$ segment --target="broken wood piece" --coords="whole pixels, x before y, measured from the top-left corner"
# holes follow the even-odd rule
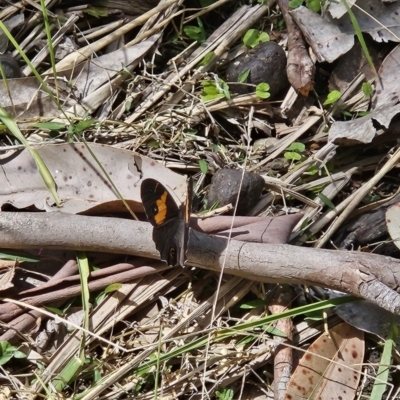
[[[187,265],[216,271],[220,271],[245,278],[265,282],[315,285],[342,291],[374,302],[392,313],[400,314],[400,294],[396,292],[400,281],[400,260],[373,254],[344,251],[307,248],[281,244],[250,243],[222,238],[197,232],[192,230],[190,236]],[[159,255],[152,240],[152,227],[149,223],[123,219],[94,217],[56,213],[24,213],[2,212],[0,216],[0,247],[17,249],[36,248],[68,249],[87,251],[95,251],[134,255],[159,259]]]

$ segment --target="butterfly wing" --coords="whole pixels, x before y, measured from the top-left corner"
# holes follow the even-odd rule
[[[148,221],[155,227],[159,227],[173,219],[179,217],[179,209],[176,203],[170,194],[164,186],[156,180],[148,178],[144,180],[141,185],[141,197],[142,201]]]
[[[184,241],[184,225],[182,219],[176,219],[166,223],[166,224],[160,227],[154,227],[153,232],[153,240],[155,243],[157,249],[160,253],[160,259],[167,262],[168,265],[173,266],[183,266],[184,261],[182,255],[183,252],[186,247],[186,243]]]
[[[175,266],[181,265],[182,257],[182,252],[186,246],[185,237],[185,226],[181,210],[166,188],[156,180],[148,178],[143,181],[141,187],[141,195],[142,201],[148,221],[153,225],[153,240],[160,255],[161,260],[166,261],[168,265]]]

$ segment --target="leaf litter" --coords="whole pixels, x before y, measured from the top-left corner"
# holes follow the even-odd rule
[[[113,19],[98,30],[89,25],[77,32],[77,42],[85,47],[68,46],[56,65],[56,80],[47,64],[49,49],[35,38],[35,47],[43,50],[32,60],[52,94],[61,101],[57,105],[26,65],[22,70],[27,77],[0,82],[2,105],[14,118],[54,178],[63,207],[57,209],[27,150],[7,134],[2,142],[0,203],[3,211],[34,210],[70,214],[112,215],[115,221],[105,235],[113,236],[127,216],[109,177],[136,214],[142,212],[139,193],[141,178],[155,177],[172,192],[177,203],[185,202],[185,174],[196,175],[197,209],[212,207],[201,203],[211,175],[221,168],[245,168],[262,174],[268,189],[251,212],[258,217],[239,217],[223,216],[192,219],[197,228],[242,240],[281,245],[288,243],[290,234],[295,244],[329,248],[328,240],[353,216],[345,211],[391,197],[398,187],[396,156],[389,160],[397,138],[398,92],[393,64],[399,47],[391,42],[379,70],[379,79],[369,78],[375,93],[371,100],[360,88],[366,77],[356,68],[346,90],[330,104],[324,100],[333,97],[319,80],[331,74],[330,62],[349,52],[354,41],[354,30],[345,19],[327,21],[303,7],[290,11],[298,24],[319,62],[316,75],[294,87],[301,93],[316,91],[318,98],[300,96],[288,90],[267,102],[264,95],[236,95],[224,78],[224,72],[233,55],[247,50],[240,40],[251,29],[264,30],[284,49],[289,36],[279,25],[282,7],[225,5],[223,1],[199,10],[199,15],[170,0],[135,18],[122,20],[122,16],[103,9]],[[303,313],[279,333],[264,326],[229,332],[235,325],[301,305],[308,294],[294,285],[298,298],[284,288],[280,296],[289,296],[278,308],[272,306],[279,291],[276,285],[225,275],[218,285],[215,272],[191,268],[170,270],[165,264],[147,259],[104,254],[95,247],[88,255],[91,269],[86,286],[101,296],[91,300],[90,329],[93,335],[81,329],[69,331],[44,325],[43,305],[51,306],[55,321],[64,328],[82,291],[74,251],[46,247],[46,242],[34,250],[27,242],[27,254],[40,260],[36,263],[23,262],[9,269],[1,288],[11,300],[1,304],[2,321],[8,324],[1,339],[24,345],[25,361],[10,347],[7,354],[16,357],[7,372],[9,381],[16,381],[21,391],[25,384],[18,378],[19,364],[30,369],[30,398],[36,397],[44,388],[87,399],[106,394],[118,398],[133,390],[140,398],[154,397],[154,391],[177,398],[205,390],[209,396],[229,397],[249,390],[239,382],[258,380],[263,369],[277,362],[280,347],[301,346],[323,331],[321,319],[305,325]],[[332,335],[322,335],[308,350],[311,370],[329,361],[319,372],[318,384],[308,387],[314,395],[326,396],[329,385],[335,392],[352,380],[345,398],[355,398],[365,348],[369,351],[370,342],[364,343],[360,330],[342,324],[332,311],[326,322]],[[397,24],[389,12],[399,4],[379,6],[378,19],[391,30],[387,31],[359,13],[365,2],[359,1],[352,7],[363,32],[370,33],[377,42],[396,40]],[[67,28],[86,17],[96,27],[103,18],[92,17],[101,10],[89,7],[63,11],[68,18],[65,27],[52,31],[54,44],[72,38]],[[9,26],[24,51],[33,57],[32,47],[26,47],[27,32]],[[203,82],[212,87],[216,98],[204,103],[201,98]],[[326,34],[328,25],[341,45],[332,45],[323,37],[315,37],[314,32]],[[272,146],[253,149],[255,141],[273,135],[277,140]],[[265,304],[245,312],[238,307],[260,298]],[[193,30],[174,31],[181,23],[195,26],[195,16],[203,21]],[[358,249],[361,253],[379,252],[372,240]],[[324,298],[322,288],[309,287],[309,297]],[[340,356],[356,345],[351,340],[357,341],[357,359]],[[17,14],[11,5],[0,12],[2,20]],[[108,178],[81,141],[85,140],[108,174]],[[304,366],[301,360],[291,379],[303,388],[298,374]],[[188,32],[200,33],[201,46],[184,35]],[[275,394],[283,376],[275,364]],[[130,238],[138,246],[150,236]],[[77,364],[76,355],[85,353],[84,366]],[[326,340],[334,340],[333,351],[328,354]],[[28,309],[10,302],[21,299]],[[268,388],[272,381],[268,371],[265,376]],[[290,364],[290,355],[283,355],[283,362]],[[301,338],[291,333],[305,329]],[[333,220],[341,213],[343,217],[339,224]],[[47,226],[37,224],[38,233]],[[39,371],[37,359],[45,368]],[[15,22],[17,28],[27,22]]]

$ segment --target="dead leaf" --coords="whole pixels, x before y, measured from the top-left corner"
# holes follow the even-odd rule
[[[41,146],[36,148],[53,177],[56,183],[59,196],[64,204],[59,210],[54,204],[51,196],[43,181],[29,152],[25,150],[6,155],[1,159],[0,184],[2,189],[0,195],[0,206],[10,204],[19,209],[33,206],[40,210],[58,210],[66,213],[99,212],[126,211],[114,190],[93,158],[83,143],[66,144]],[[155,178],[164,184],[176,197],[177,201],[183,202],[186,197],[187,186],[185,177],[175,173],[149,158],[135,154],[130,151],[105,145],[89,144],[92,150],[134,212],[142,212],[140,192],[140,183],[142,178]]]
[[[329,330],[330,337],[322,335],[310,346],[300,361],[289,382],[285,400],[302,399],[330,399],[353,400],[359,383],[364,353],[364,333],[345,323],[342,323]]]
[[[356,6],[352,6],[352,11],[359,25],[362,32],[370,34],[373,39],[377,42],[385,42],[392,41],[399,42],[400,32],[400,3],[396,2],[389,4],[385,4],[380,0],[356,0]],[[343,32],[351,33],[354,34],[354,29],[347,11],[346,11],[340,19],[330,21],[337,23]]]
[[[83,98],[91,94],[101,86],[112,79],[115,75],[125,67],[134,63],[139,63],[154,44],[154,40],[147,40],[127,48],[122,48],[94,59],[89,60],[84,64],[79,66],[79,73],[74,73],[74,78],[71,79],[74,89],[78,92],[76,98]],[[63,75],[68,77],[68,72],[72,73],[76,71],[70,67],[70,69],[62,71]]]
[[[14,286],[12,282],[13,279],[15,274],[15,263],[13,260],[11,265],[7,267],[2,266],[0,273],[0,291],[3,291],[8,289]]]
[[[383,105],[376,109],[366,116],[354,120],[344,121],[337,121],[332,124],[329,133],[329,141],[338,145],[344,145],[365,144],[370,143],[376,135],[377,129],[373,123],[376,122],[384,127],[388,128],[392,119],[398,114],[400,113],[400,104],[398,104],[390,107]]]
[[[87,97],[104,85],[109,83],[111,79],[117,75],[126,66],[139,63],[154,44],[154,40],[147,40],[130,47],[117,50],[86,62],[78,66],[74,66],[66,70],[61,71],[57,73],[59,79],[65,77],[65,82],[58,80],[58,90],[64,95],[63,100],[65,109],[77,106],[77,101],[73,99],[80,99],[79,104],[82,102],[89,106]],[[40,84],[35,77],[24,77],[26,78],[12,79],[8,80],[9,91],[3,81],[0,80],[0,96],[2,100],[2,107],[6,109],[12,116],[25,119],[32,117],[44,116],[48,117],[59,116],[60,112],[57,106],[48,94],[41,88]],[[95,98],[103,104],[105,100],[109,95],[109,90],[115,90],[115,88],[108,88],[107,95],[104,99]],[[52,86],[52,74],[50,74],[47,81],[47,86]],[[69,86],[73,87],[74,97],[69,96],[70,91]]]
[[[9,88],[9,92],[4,82],[0,79],[0,96],[2,100],[2,107],[11,114],[14,118],[26,119],[41,116],[51,117],[52,116],[58,116],[60,112],[49,95],[41,89],[36,77],[27,77],[23,78],[11,79],[7,81]],[[74,104],[67,101],[66,105],[70,105]]]
[[[325,11],[328,11],[332,17],[332,18],[337,19],[341,17],[348,12],[345,6],[342,2],[327,2],[326,5],[327,6]],[[356,3],[356,0],[346,0],[347,4],[350,8]]]
[[[376,335],[380,340],[384,340],[387,338],[391,324],[400,325],[400,316],[392,313],[380,307],[376,304],[370,301],[364,300],[354,302],[345,304],[335,307],[335,313],[346,322],[358,329],[368,333]],[[400,345],[399,343],[398,350],[400,349]]]
[[[349,51],[354,46],[354,33],[349,34],[344,32],[337,24],[328,21],[318,14],[303,6],[301,6],[289,12],[296,22],[305,37],[307,42],[312,48],[314,53],[320,62],[326,61],[331,63],[342,55]]]
[[[12,398],[11,391],[9,387],[5,386],[1,386],[0,389],[0,400],[7,400]]]
[[[203,219],[199,218],[195,219],[191,218],[191,227],[199,231],[224,237],[231,237],[236,240],[261,243],[274,243],[278,244],[287,243],[294,227],[301,218],[303,214],[292,214],[276,217],[246,217],[236,216],[232,225],[232,216],[216,216],[211,218]]]
[[[379,79],[377,80],[375,94],[372,102],[374,110],[384,105],[389,106],[396,104],[399,100],[400,86],[400,81],[397,74],[399,63],[400,65],[400,44],[390,53],[388,55],[383,62],[379,70]]]

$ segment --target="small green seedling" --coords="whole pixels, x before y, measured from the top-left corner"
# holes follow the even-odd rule
[[[340,99],[341,95],[340,91],[334,90],[328,94],[327,98],[323,104],[323,105],[327,105],[332,104],[336,102]]]
[[[256,29],[249,29],[245,34],[243,38],[243,42],[247,47],[252,48],[256,47],[257,45],[261,43],[268,42],[270,39],[269,35],[266,32],[260,31]]]
[[[204,27],[200,19],[198,18],[197,17],[198,26],[188,25],[183,28],[184,33],[191,39],[196,41],[200,43],[204,43],[206,40],[206,33],[204,29]]]
[[[17,347],[11,345],[9,342],[5,341],[1,341],[0,344],[0,365],[3,365],[7,363],[13,357],[18,359],[25,358],[26,358],[26,356],[23,352],[19,351]]]
[[[285,154],[284,152],[284,157],[289,160],[299,161],[303,158],[302,154],[305,150],[305,146],[303,143],[299,142],[293,142],[286,150]]]
[[[201,99],[205,102],[222,98],[227,98],[229,101],[231,97],[228,84],[224,80],[217,78],[213,81],[202,81],[201,84],[203,87],[203,91],[201,95]]]
[[[266,99],[270,97],[270,92],[269,94],[270,87],[268,83],[261,83],[256,86],[256,95],[262,99]]]

